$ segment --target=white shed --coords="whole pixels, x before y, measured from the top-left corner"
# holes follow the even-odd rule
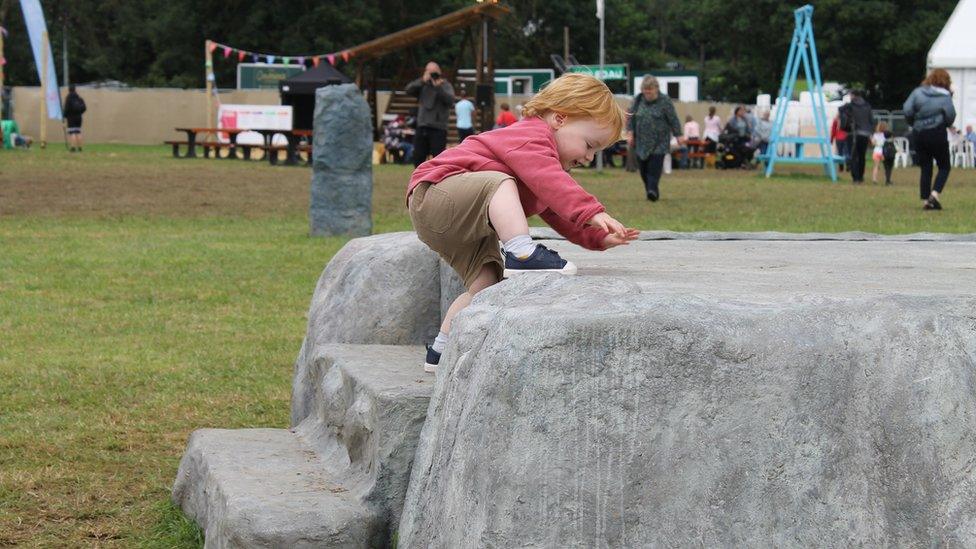
[[[958,114],[954,126],[962,129],[967,125],[976,125],[976,0],[960,0],[952,14],[928,53],[927,65],[929,70],[942,67],[948,71],[952,80],[953,100]]]

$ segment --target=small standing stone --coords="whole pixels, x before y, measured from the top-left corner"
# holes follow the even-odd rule
[[[310,209],[310,231],[313,236],[348,235],[363,236],[371,234],[372,178],[372,132],[369,108],[359,89],[353,83],[323,87],[317,90],[314,117],[314,155]]]

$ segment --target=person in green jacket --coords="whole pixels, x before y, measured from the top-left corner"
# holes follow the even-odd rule
[[[680,143],[684,142],[681,124],[671,100],[667,95],[661,93],[658,81],[654,76],[648,75],[643,78],[641,85],[641,93],[636,96],[631,108],[627,126],[628,130],[627,138],[629,150],[637,155],[642,179],[644,183],[647,200],[656,201],[660,198],[659,184],[665,155],[670,153],[670,145],[672,135],[678,138]]]

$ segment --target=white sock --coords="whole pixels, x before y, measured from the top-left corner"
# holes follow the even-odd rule
[[[531,255],[535,250],[537,245],[532,240],[528,234],[523,234],[512,238],[503,244],[504,251],[511,254],[520,259],[524,259]]]
[[[439,354],[443,352],[446,346],[448,339],[448,334],[440,331],[436,338],[431,346],[432,349]]]

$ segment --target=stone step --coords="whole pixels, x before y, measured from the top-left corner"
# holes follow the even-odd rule
[[[327,344],[316,346],[296,363],[292,399],[292,428],[308,445],[324,457],[335,477],[360,498],[396,518],[405,495],[412,461],[426,414],[435,378],[423,371],[424,347],[415,346]]]
[[[382,518],[330,477],[326,464],[291,431],[283,429],[201,429],[193,433],[181,462],[173,492],[173,501],[203,528],[207,548],[256,547],[384,547],[389,537],[388,526]]]

